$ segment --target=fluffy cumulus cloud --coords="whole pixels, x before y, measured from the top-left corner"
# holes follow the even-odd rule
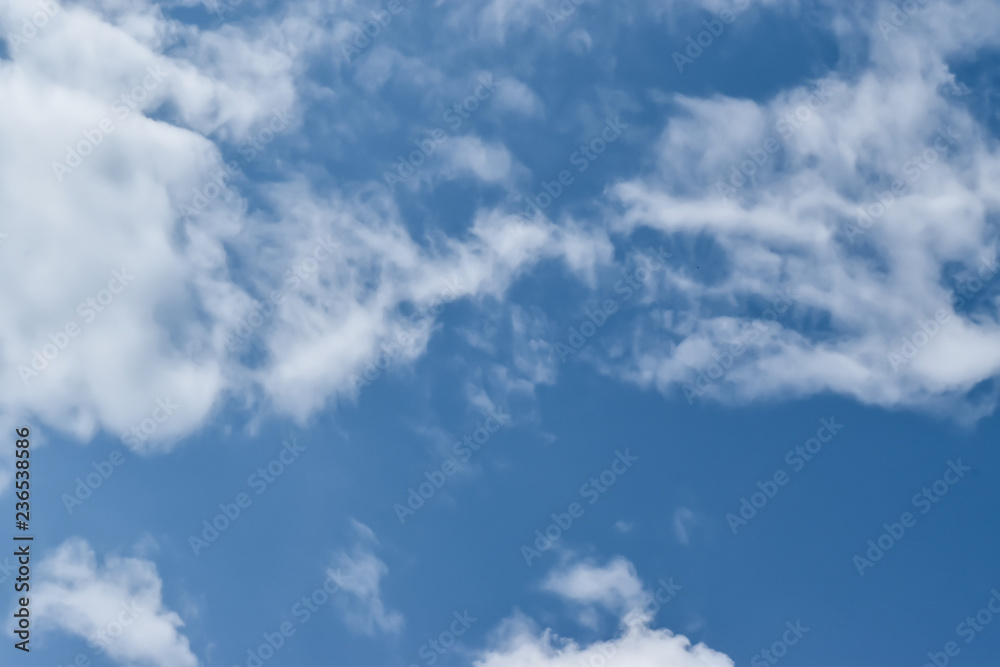
[[[618,557],[603,567],[591,562],[576,563],[571,567],[555,570],[550,573],[543,585],[543,589],[579,604],[598,604],[612,610],[626,610],[642,603],[647,595],[633,565],[626,559]]]
[[[0,28],[9,58],[0,59],[0,127],[4,257],[0,274],[10,287],[0,329],[0,358],[8,374],[0,388],[0,401],[11,416],[33,416],[86,439],[102,429],[117,435],[136,430],[145,448],[163,447],[201,426],[227,394],[264,402],[301,419],[335,396],[353,396],[367,364],[389,346],[398,361],[421,354],[435,317],[412,321],[401,312],[436,305],[447,288],[450,300],[500,295],[530,264],[595,240],[542,221],[530,223],[484,210],[462,241],[441,237],[431,244],[411,236],[388,192],[321,192],[289,172],[271,186],[247,177],[279,133],[291,136],[299,125],[300,91],[323,95],[302,78],[308,58],[330,49],[330,16],[322,28],[316,5],[305,3],[272,22],[229,22],[213,30],[182,23],[151,2],[51,4],[17,0],[0,7]],[[504,178],[512,163],[504,146],[464,136],[453,143],[452,169],[489,182]],[[348,21],[362,10],[353,6],[337,8]],[[238,149],[242,160],[225,162],[223,152]],[[167,415],[157,407],[162,401],[179,406]],[[261,203],[258,210],[248,209],[249,197]]]
[[[286,71],[244,73],[238,59],[214,58],[214,67],[199,69],[183,56],[198,33],[168,20],[154,6],[137,2],[125,8],[48,4],[52,19],[31,31],[20,26],[39,6],[18,0],[0,8],[9,60],[0,60],[0,84],[6,104],[3,111],[0,203],[6,210],[3,276],[11,285],[8,312],[0,326],[0,348],[7,374],[0,390],[3,403],[16,413],[29,412],[86,438],[102,427],[119,434],[149,415],[159,398],[183,399],[182,406],[158,430],[162,438],[193,429],[206,417],[225,382],[222,325],[232,304],[247,298],[227,274],[223,241],[240,229],[234,215],[208,214],[188,225],[178,212],[220,168],[218,150],[205,134],[239,135],[265,118],[270,108],[290,104],[293,96]],[[179,47],[174,55],[165,55],[168,46]],[[232,46],[244,43],[233,33]]]
[[[535,622],[519,613],[504,621],[493,634],[491,646],[479,654],[474,663],[476,667],[577,667],[581,665],[619,664],[640,667],[668,666],[675,667],[732,667],[733,661],[725,655],[702,644],[693,645],[687,637],[651,627],[655,613],[654,595],[644,588],[632,564],[619,556],[602,566],[592,562],[568,562],[550,573],[543,585],[543,589],[556,594],[575,606],[600,607],[615,614],[621,621],[619,631],[613,638],[584,645],[568,638],[558,636],[550,629],[540,630]]]
[[[74,537],[64,543],[39,563],[31,597],[32,612],[41,630],[58,629],[85,639],[95,655],[104,655],[121,665],[150,665],[160,667],[194,667],[200,663],[190,649],[188,639],[178,630],[184,625],[180,616],[163,605],[162,583],[154,563],[144,559],[108,556],[102,566],[98,564],[95,553],[85,541]]]
[[[505,85],[448,139],[408,187],[385,188],[381,176],[393,158],[356,182],[340,183],[303,147],[318,136],[334,155],[363,155],[362,130],[381,134],[415,122],[374,101],[383,94],[411,94],[430,122],[474,91],[483,72],[458,36],[484,31],[502,40],[546,28],[545,3],[517,0],[439,4],[433,17],[454,39],[418,50],[402,29],[430,19],[408,5],[346,62],[338,45],[354,38],[371,13],[363,3],[298,3],[263,21],[252,3],[227,4],[220,24],[186,24],[174,4],[13,0],[0,7],[5,57],[0,58],[0,136],[1,278],[8,287],[0,330],[2,420],[34,418],[87,439],[102,429],[117,436],[138,428],[144,448],[162,448],[199,428],[228,397],[304,420],[319,409],[356,396],[373,361],[405,364],[424,354],[443,300],[508,305],[508,288],[540,264],[558,260],[587,287],[615,256],[613,245],[651,227],[679,242],[707,240],[712,256],[689,267],[680,254],[643,297],[649,308],[599,365],[619,377],[697,399],[837,392],[882,405],[927,403],[945,397],[961,398],[1000,369],[996,308],[996,141],[958,96],[951,63],[997,46],[1000,8],[982,0],[924,3],[899,26],[884,23],[893,6],[839,5],[832,27],[846,57],[835,71],[760,101],[676,95],[657,143],[636,145],[643,171],[612,179],[603,213],[574,222],[518,218],[517,192],[537,180],[515,137],[498,134],[503,118],[535,123],[555,112],[530,70],[489,73]],[[445,185],[487,191],[450,231],[414,224],[402,202]],[[632,22],[636,13],[671,14],[674,3],[649,2],[602,20]],[[512,361],[512,367],[542,367],[542,342],[529,333],[518,338],[533,358]],[[554,124],[563,130],[578,119],[607,115],[581,104]],[[553,39],[543,48],[573,51],[572,39]],[[990,392],[979,392],[981,411],[993,407]],[[513,304],[514,317],[533,312],[531,305]],[[622,91],[602,90],[605,100],[626,99]],[[335,63],[319,76],[316,62]],[[161,401],[179,406],[165,416]],[[534,375],[554,382],[552,369]]]
[[[761,103],[718,96],[708,98],[674,97],[680,113],[669,120],[656,148],[657,166],[652,172],[616,183],[612,191],[624,213],[614,223],[624,234],[651,227],[681,242],[698,238],[709,241],[714,253],[665,273],[658,289],[672,301],[671,312],[654,309],[630,342],[631,352],[624,364],[609,364],[609,371],[670,392],[681,389],[690,400],[836,392],[879,405],[941,404],[942,397],[960,399],[1000,370],[1000,330],[997,307],[998,193],[994,185],[1000,169],[1000,155],[995,139],[960,96],[952,64],[997,48],[1000,8],[994,2],[911,3],[919,10],[897,16],[893,5],[881,4],[853,14],[846,12],[837,23],[845,60],[863,63],[790,88]],[[986,391],[966,415],[992,409],[994,392]]]
[[[280,308],[275,310],[260,338],[268,353],[264,362],[247,370],[254,386],[285,412],[303,418],[323,405],[330,395],[350,396],[369,382],[364,372],[375,359],[382,367],[412,359],[423,352],[441,303],[463,298],[501,300],[507,287],[529,267],[546,258],[563,258],[568,266],[581,275],[612,250],[602,235],[557,226],[544,220],[529,222],[499,212],[483,211],[476,215],[463,242],[441,237],[430,250],[409,235],[390,198],[375,193],[362,203],[355,199],[319,197],[295,184],[274,189],[273,198],[287,213],[280,233],[260,226],[261,239],[248,234],[241,241],[249,255],[268,242],[289,248],[270,265],[257,259],[261,295],[280,290]],[[305,264],[324,237],[339,243],[331,260]],[[595,250],[584,257],[573,251],[580,244]],[[411,314],[404,316],[399,306],[407,304]]]

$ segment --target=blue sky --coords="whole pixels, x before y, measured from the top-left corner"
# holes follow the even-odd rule
[[[263,2],[13,0],[0,9],[0,270],[7,278],[0,329],[0,424],[32,429],[32,654],[4,647],[3,665],[497,667],[805,665],[990,665],[1000,650],[1000,578],[996,571],[997,396],[1000,367],[996,76],[1000,7],[985,0],[873,3],[793,0],[643,0],[625,5],[544,0]],[[14,507],[14,436],[0,465],[1,496]],[[0,569],[14,613],[12,557]]]

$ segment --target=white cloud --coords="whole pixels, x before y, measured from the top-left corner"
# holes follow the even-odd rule
[[[647,596],[632,563],[622,557],[617,557],[604,566],[599,566],[593,562],[581,562],[564,569],[558,569],[551,572],[541,587],[577,604],[598,604],[610,610],[619,611],[626,611],[642,603]]]
[[[148,416],[158,399],[171,398],[182,406],[153,436],[166,444],[199,428],[228,395],[304,420],[330,403],[352,399],[356,375],[405,332],[412,342],[395,360],[405,364],[422,354],[433,331],[433,317],[413,326],[400,312],[428,307],[454,282],[461,286],[452,298],[501,304],[510,285],[538,262],[558,258],[589,287],[613,255],[605,229],[539,220],[526,222],[497,210],[479,210],[460,237],[413,238],[388,192],[381,190],[321,191],[293,173],[284,183],[261,187],[236,178],[192,221],[179,214],[221,169],[218,142],[235,143],[305,94],[342,101],[346,93],[306,79],[311,57],[331,50],[330,34],[365,16],[365,5],[301,3],[274,21],[233,20],[213,31],[169,19],[156,4],[87,2],[70,4],[0,65],[0,206],[5,212],[0,268],[10,315],[0,320],[0,363],[10,370],[0,387],[5,413],[33,417],[86,439],[102,429],[118,436]],[[787,91],[766,102],[675,97],[680,114],[668,124],[657,147],[657,172],[620,182],[612,192],[626,209],[612,231],[628,235],[642,227],[713,239],[727,258],[721,282],[704,284],[680,268],[663,274],[659,290],[671,295],[671,312],[653,310],[615,349],[623,352],[603,370],[667,391],[689,381],[729,339],[742,314],[723,308],[792,284],[798,289],[795,317],[775,328],[720,381],[712,395],[733,398],[834,391],[879,404],[919,403],[943,395],[960,395],[1000,369],[996,312],[954,318],[901,373],[890,368],[886,355],[949,299],[939,269],[958,263],[974,271],[981,253],[996,250],[997,154],[971,115],[939,92],[955,82],[944,63],[952,55],[997,43],[998,10],[992,3],[967,1],[929,6],[889,40],[882,39],[874,20],[848,16],[837,23],[846,50],[860,33],[871,37],[871,70],[851,77],[828,76],[832,99],[784,142],[783,155],[760,168],[741,205],[718,198],[716,185],[809,97],[809,85]],[[875,173],[892,180],[940,126],[952,125],[963,139],[865,235],[878,266],[838,239],[838,231],[876,191],[865,183]],[[487,182],[508,184],[524,169],[502,143],[469,135],[450,138],[435,166]],[[371,70],[462,99],[470,85],[467,74],[449,82],[439,64],[393,51],[388,35],[368,52]],[[481,20],[502,28],[544,20],[543,3],[498,1],[449,7],[452,27]],[[536,319],[514,315],[527,360],[515,365],[518,383],[554,381]],[[261,354],[250,361],[225,346],[253,305],[283,287],[282,302],[252,336]],[[77,169],[58,184],[51,165],[110,114],[117,124]],[[341,244],[342,261],[326,262],[291,289],[285,273],[327,236]],[[77,304],[100,293],[122,267],[136,277],[92,322],[83,322]],[[506,77],[496,97],[497,109],[542,114],[541,102],[528,87]],[[49,350],[71,319],[83,329],[26,387],[16,369],[31,366],[34,351]],[[148,77],[149,67],[167,73],[122,120],[110,106]],[[0,5],[0,34],[17,30],[35,2],[18,0]],[[239,207],[237,187],[267,203],[250,216]],[[807,330],[813,314],[829,324],[829,331]]]
[[[447,171],[455,175],[470,174],[487,183],[502,182],[508,178],[512,167],[512,158],[508,150],[501,144],[488,143],[475,136],[462,136],[449,141],[442,149],[447,161]]]
[[[561,638],[548,629],[539,633],[535,625],[520,615],[505,622],[498,632],[495,641],[496,647],[483,653],[474,663],[474,667],[578,667],[582,664],[619,664],[633,667],[733,667],[734,662],[725,655],[712,650],[703,644],[692,645],[686,637],[663,630],[651,629],[641,625],[627,627],[614,639],[581,645],[572,640]]]
[[[514,111],[529,116],[540,116],[544,114],[544,103],[533,90],[520,81],[512,77],[505,77],[496,94],[496,103],[499,108]]]
[[[317,193],[297,179],[270,187],[246,183],[241,175],[219,177],[222,157],[214,141],[237,142],[269,121],[274,112],[296,107],[298,87],[315,92],[315,84],[301,81],[306,55],[322,50],[319,4],[304,2],[275,22],[231,22],[212,32],[167,18],[157,6],[139,2],[74,4],[63,8],[47,26],[0,63],[0,144],[0,206],[5,211],[0,276],[10,287],[6,296],[9,315],[0,324],[0,360],[9,373],[0,385],[0,401],[14,417],[35,418],[87,440],[99,430],[121,435],[148,417],[159,399],[171,399],[182,406],[155,433],[146,446],[163,447],[200,427],[226,395],[264,403],[301,420],[336,398],[351,400],[356,375],[405,329],[414,342],[397,360],[403,364],[421,354],[432,330],[433,317],[413,329],[400,314],[401,305],[428,306],[444,291],[448,277],[464,284],[454,298],[499,297],[513,280],[533,263],[591,243],[590,235],[483,212],[462,242],[444,238],[430,247],[411,237],[388,193]],[[512,158],[503,146],[455,138],[453,169],[488,181],[508,177]],[[251,364],[227,349],[227,340],[252,311],[254,299],[265,300],[279,287],[286,291],[279,308],[252,336],[266,354]],[[328,262],[294,289],[285,282],[286,272],[323,237],[341,242],[346,262]],[[52,163],[66,162],[67,148],[87,141],[85,132],[96,139],[81,165],[58,182]],[[0,5],[0,35],[19,28],[26,12],[38,10],[29,0]],[[81,305],[86,299],[111,297],[107,284],[122,270],[135,278],[98,311]],[[274,207],[266,214],[245,215],[237,188],[259,194]],[[196,191],[209,205],[192,219],[181,214],[196,202]],[[65,326],[72,321],[79,331],[62,350]],[[134,108],[111,106],[135,90]],[[344,15],[366,15],[362,6],[337,8]],[[114,131],[94,134],[105,119],[114,122]],[[573,270],[589,270],[576,252]],[[400,58],[408,72],[424,65]],[[451,87],[465,92],[464,79]],[[249,267],[237,275],[231,266]]]
[[[674,514],[674,528],[676,537],[681,544],[686,546],[690,544],[690,529],[696,522],[696,517],[693,511],[685,507],[681,507],[676,510]]]
[[[144,559],[107,556],[103,566],[99,566],[94,552],[84,540],[73,538],[65,542],[38,564],[36,579],[33,585],[32,612],[41,629],[54,627],[85,639],[97,655],[104,655],[123,665],[151,665],[161,667],[194,667],[200,662],[191,651],[188,639],[178,631],[184,625],[180,616],[163,605],[162,584],[154,563]]]
[[[969,278],[998,252],[1000,197],[992,184],[1000,172],[1000,151],[969,111],[946,93],[955,86],[948,59],[1000,44],[1000,7],[990,1],[929,4],[885,40],[876,21],[892,7],[883,4],[861,17],[845,15],[839,24],[844,51],[856,48],[859,34],[869,38],[871,68],[850,77],[831,76],[785,91],[764,103],[715,97],[707,99],[675,98],[683,113],[669,122],[657,148],[659,166],[657,174],[619,182],[612,191],[626,211],[616,227],[627,234],[646,226],[682,238],[711,238],[724,262],[711,268],[716,280],[702,281],[693,267],[674,266],[660,287],[673,303],[671,318],[653,310],[631,337],[631,353],[624,365],[607,363],[605,370],[669,392],[690,383],[730,348],[744,319],[758,317],[778,288],[791,288],[796,306],[731,366],[703,397],[725,400],[835,392],[878,405],[926,405],[961,399],[975,386],[1000,372],[1000,328],[996,284],[981,293],[988,300],[974,315],[953,310],[951,267],[965,267],[957,278]],[[872,205],[898,179],[904,190],[853,244],[847,225],[857,223],[859,207]],[[737,188],[734,199],[724,200],[718,187],[746,165],[752,186]],[[917,331],[943,309],[950,319],[927,343]],[[916,335],[921,349],[901,367],[891,356]],[[966,416],[993,409],[991,396],[967,409]],[[770,137],[781,143],[774,155],[760,152]],[[916,168],[911,158],[926,152],[929,169]],[[957,134],[943,151],[938,131]],[[817,103],[816,86],[826,86],[828,101]]]
[[[13,285],[7,294],[9,313],[0,326],[0,355],[9,371],[0,386],[0,398],[11,413],[31,413],[84,439],[101,427],[119,435],[148,415],[160,398],[182,399],[182,408],[157,430],[156,438],[169,441],[200,426],[226,385],[224,325],[250,301],[228,274],[223,242],[241,229],[236,215],[215,204],[195,223],[187,225],[178,213],[221,167],[216,146],[201,134],[211,132],[235,139],[266,118],[273,108],[291,104],[294,98],[287,58],[267,47],[245,53],[244,35],[233,29],[210,35],[165,18],[157,7],[141,2],[126,5],[67,5],[27,43],[8,44],[12,60],[0,60],[0,93],[6,101],[0,113],[0,141],[7,147],[0,159],[0,200],[9,232],[0,273]],[[20,0],[0,6],[0,34],[20,27],[19,18],[35,4]],[[158,110],[177,116],[175,125],[147,117]],[[71,173],[54,173],[56,161],[75,168]],[[76,336],[66,336],[66,324],[74,323]],[[68,156],[67,145],[83,157]],[[88,307],[86,299],[104,300]]]
[[[258,386],[278,408],[302,420],[333,395],[349,396],[356,385],[352,377],[382,352],[382,345],[394,345],[406,333],[414,340],[399,351],[396,363],[403,363],[423,353],[434,319],[420,319],[416,325],[398,311],[399,304],[408,303],[422,313],[447,294],[449,299],[501,299],[507,287],[517,276],[543,258],[562,256],[579,276],[593,268],[591,263],[610,253],[610,247],[601,234],[561,228],[545,221],[526,223],[513,216],[481,210],[476,216],[464,242],[445,240],[434,251],[423,248],[406,231],[390,198],[372,192],[365,203],[334,196],[321,200],[302,186],[294,185],[275,189],[273,196],[279,209],[286,211],[280,236],[267,236],[265,245],[289,248],[278,256],[273,265],[259,257],[258,249],[264,239],[250,234],[243,236],[248,256],[254,256],[263,287],[281,286],[281,277],[290,262],[285,258],[299,255],[310,239],[329,234],[343,245],[336,261],[323,263],[314,277],[292,290],[262,336],[268,353],[265,363],[254,371]],[[598,249],[588,257],[569,252],[579,245]]]
[[[701,644],[692,645],[689,639],[666,630],[651,628],[652,615],[638,610],[651,596],[638,579],[633,564],[619,556],[602,567],[591,562],[569,563],[549,575],[543,587],[577,605],[599,605],[618,614],[622,621],[620,631],[611,639],[582,645],[571,639],[560,637],[550,629],[539,630],[534,622],[519,613],[504,621],[492,637],[490,647],[482,651],[474,662],[475,667],[576,667],[580,665],[617,664],[635,667],[732,667],[734,663],[728,657]]]
[[[373,636],[377,633],[394,634],[402,629],[405,620],[401,614],[387,609],[381,598],[380,581],[388,572],[388,567],[371,551],[377,543],[375,535],[368,526],[352,520],[352,524],[357,540],[349,551],[341,551],[334,555],[332,567],[329,571],[344,594],[335,598],[334,604],[347,627],[357,633]]]
[[[544,0],[489,0],[484,3],[460,3],[463,9],[454,11],[453,16],[462,16],[467,12],[477,11],[477,21],[479,29],[481,35],[501,42],[505,40],[507,33],[511,28],[522,29],[535,25],[548,28],[544,15],[545,4]]]
[[[632,531],[634,524],[630,522],[623,520],[618,520],[614,525],[616,530],[621,533],[628,533]]]

